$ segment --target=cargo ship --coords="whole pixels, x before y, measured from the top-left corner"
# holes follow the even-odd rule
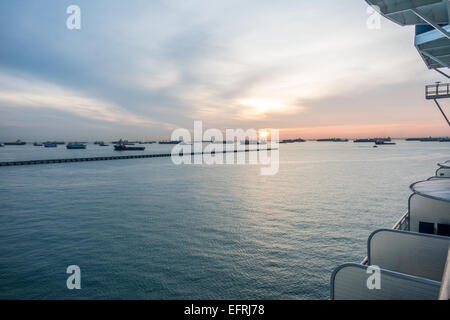
[[[43,144],[45,148],[56,148],[57,146],[57,144],[53,142],[46,142]]]
[[[81,143],[76,142],[70,143],[69,142],[66,146],[67,149],[86,149],[86,145]]]
[[[381,140],[376,140],[375,143],[377,145],[394,145],[397,143],[393,142],[389,142]]]
[[[346,142],[350,141],[348,139],[334,138],[330,138],[326,139],[318,139],[315,141],[322,142]]]
[[[130,147],[125,144],[121,139],[117,144],[114,145],[114,150],[117,151],[141,151],[145,150],[145,147]]]
[[[26,145],[26,142],[24,142],[19,139],[19,140],[14,141],[16,142],[5,142],[4,145]]]

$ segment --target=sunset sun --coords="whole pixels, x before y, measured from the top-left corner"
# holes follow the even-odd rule
[[[269,133],[268,130],[260,130],[259,133],[259,138],[262,139],[267,139],[269,137]]]

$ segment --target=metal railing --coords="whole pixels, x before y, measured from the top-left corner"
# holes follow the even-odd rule
[[[433,99],[446,98],[450,97],[450,83],[435,83],[437,84],[429,85],[425,86],[425,95],[426,99]]]
[[[409,231],[409,211],[406,211],[402,216],[394,225],[392,228],[392,229],[397,230]]]
[[[450,126],[450,121],[446,115],[444,111],[440,105],[437,100],[440,99],[446,98],[450,98],[450,83],[445,83],[443,84],[439,82],[435,82],[437,83],[433,85],[429,85],[425,86],[425,98],[428,100],[433,100],[445,119],[449,126]]]

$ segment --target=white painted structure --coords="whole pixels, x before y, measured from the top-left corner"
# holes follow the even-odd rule
[[[368,244],[368,264],[378,266],[381,268],[397,272],[425,278],[437,281],[441,281],[445,267],[450,241],[449,237],[394,230],[390,229],[381,229],[373,232],[369,237]]]
[[[371,274],[367,272],[370,266],[353,263],[349,263],[340,266],[334,270],[331,279],[331,299],[336,300],[438,300],[441,283],[433,280],[417,277],[384,269],[380,269],[380,288],[368,289],[367,282]]]
[[[438,233],[448,232],[450,227],[450,179],[435,176],[427,180],[414,183],[410,187],[413,192],[409,199],[409,211],[402,216],[392,229],[382,229],[374,231],[370,236],[367,243],[368,254],[361,264],[352,263],[339,266],[334,271],[331,277],[331,299],[355,299],[384,300],[388,299],[407,300],[445,299],[448,295],[450,290],[450,266],[448,261],[450,257],[450,234],[443,235]],[[380,270],[380,289],[372,288],[367,284],[373,274],[368,271],[375,266]]]
[[[409,299],[450,299],[450,178],[450,160],[440,164],[435,176],[425,181],[416,182],[410,186],[412,193],[408,201],[408,210],[393,227],[394,230],[382,229],[372,233],[367,242],[368,255],[360,264],[349,263],[336,267],[331,277],[331,299],[394,299],[398,300]],[[365,0],[383,16],[402,26],[408,25],[415,26],[415,46],[428,68],[433,69],[450,79],[446,73],[438,69],[450,67],[450,27],[449,22],[450,0]],[[450,83],[444,84],[437,83],[426,87],[425,98],[434,100],[437,106],[449,125],[450,121],[436,99],[450,98]],[[375,288],[371,281],[378,283]]]

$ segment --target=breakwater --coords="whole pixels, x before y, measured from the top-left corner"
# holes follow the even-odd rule
[[[16,166],[27,165],[48,164],[61,163],[78,162],[97,161],[118,160],[131,159],[154,158],[166,157],[170,157],[173,155],[170,153],[163,153],[161,154],[148,154],[130,155],[110,156],[88,157],[55,159],[33,160],[10,161],[0,162],[0,166]],[[226,150],[219,152],[193,152],[185,155],[190,155],[190,156],[207,154],[224,153],[248,152],[252,151],[271,150],[276,150],[273,148],[266,148],[262,149],[256,148],[258,149],[234,150]]]

